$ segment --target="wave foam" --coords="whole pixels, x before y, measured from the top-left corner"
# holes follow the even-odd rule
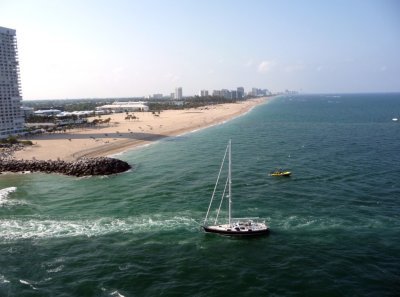
[[[30,286],[32,289],[37,290],[37,288],[35,287],[29,282],[25,280],[20,279],[19,282],[22,284]]]
[[[0,273],[0,284],[10,283],[10,281],[5,278],[3,274],[2,276]]]
[[[81,236],[89,237],[106,235],[106,234],[119,232],[128,233],[133,233],[163,231],[168,231],[183,227],[192,230],[197,229],[197,224],[193,219],[185,217],[178,217],[176,216],[170,219],[154,219],[149,217],[145,218],[134,218],[120,219],[112,218],[88,220],[67,220],[31,219],[27,220],[21,219],[15,219],[3,220],[0,226],[0,239],[7,240],[29,239],[42,238],[59,238]]]
[[[291,216],[283,221],[282,225],[285,230],[289,230],[302,229],[306,228],[310,230],[318,230],[336,228],[341,227],[346,225],[343,221],[336,219],[324,219],[313,217],[305,217]]]
[[[124,297],[124,295],[123,295],[116,290],[116,291],[111,292],[110,294],[111,296]]]
[[[12,203],[8,200],[9,194],[15,192],[17,188],[15,187],[7,187],[9,188],[0,189],[0,206],[8,204]]]

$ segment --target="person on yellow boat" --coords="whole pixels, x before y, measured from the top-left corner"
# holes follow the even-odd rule
[[[276,170],[270,173],[270,176],[290,176],[291,174],[291,172],[289,171],[284,170],[280,169],[278,170]]]

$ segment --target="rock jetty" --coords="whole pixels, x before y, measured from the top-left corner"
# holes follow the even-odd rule
[[[98,158],[83,158],[73,162],[62,161],[60,160],[55,161],[51,160],[46,161],[42,160],[24,160],[4,159],[0,159],[0,172],[28,172],[26,171],[34,172],[57,173],[73,176],[82,177],[80,176],[101,175],[107,175],[119,173],[129,170],[132,167],[126,162],[114,158],[100,157]]]

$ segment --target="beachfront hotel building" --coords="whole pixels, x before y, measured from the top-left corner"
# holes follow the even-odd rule
[[[21,100],[22,100],[20,87],[19,72],[19,67],[17,51],[16,30],[0,27],[0,138],[6,138],[11,135],[15,135],[23,132],[24,128],[24,121],[23,112],[21,109]]]

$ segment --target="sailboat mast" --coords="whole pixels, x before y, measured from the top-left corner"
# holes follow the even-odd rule
[[[231,138],[229,141],[229,160],[228,165],[229,163],[228,176],[228,186],[229,204],[229,209],[228,213],[229,217],[229,225],[231,225],[231,206],[232,202],[231,197],[231,162]]]

